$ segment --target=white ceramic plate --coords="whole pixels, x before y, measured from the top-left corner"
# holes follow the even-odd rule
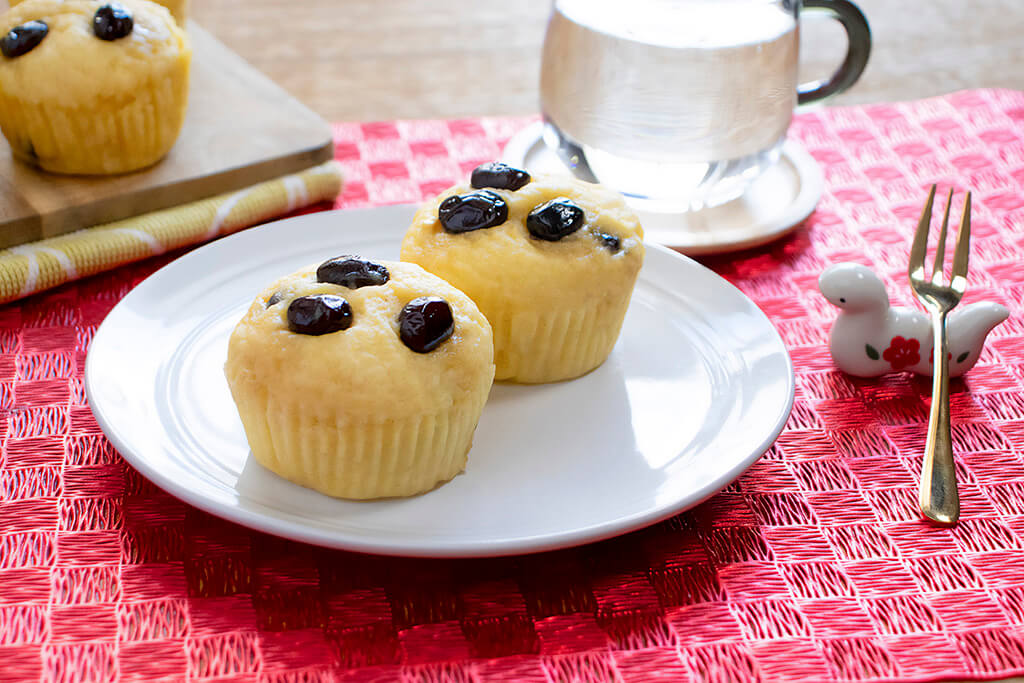
[[[391,207],[310,214],[245,231],[202,247],[169,264],[136,287],[111,312],[96,333],[87,358],[85,380],[90,405],[102,429],[128,462],[162,489],[210,513],[259,530],[315,544],[374,553],[421,556],[487,556],[538,551],[585,543],[642,527],[692,506],[728,485],[770,446],[789,415],[795,387],[790,359],[778,335],[763,313],[733,286],[695,262],[661,247],[649,247],[619,343],[604,366],[576,381],[537,386],[495,385],[479,425],[465,472],[432,492],[414,498],[355,502],[332,499],[283,480],[253,462],[222,371],[229,333],[260,289],[279,275],[344,252],[395,260],[413,207]]]
[[[645,233],[645,240],[669,246],[689,255],[714,254],[755,247],[775,240],[789,233],[813,212],[823,192],[824,184],[821,170],[814,158],[794,140],[787,140],[784,144],[779,162],[767,170],[750,185],[741,197],[717,206],[690,212],[656,212],[637,207]],[[538,122],[517,133],[507,144],[502,156],[507,163],[536,172],[569,172],[558,156],[545,145],[542,139],[543,125]]]

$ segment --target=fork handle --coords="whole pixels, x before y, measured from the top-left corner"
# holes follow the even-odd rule
[[[934,355],[932,400],[919,495],[919,502],[922,514],[929,520],[941,526],[955,526],[959,516],[960,509],[952,447],[949,392],[948,344],[946,334],[946,316],[944,312],[933,311],[932,320],[934,339],[933,349]]]

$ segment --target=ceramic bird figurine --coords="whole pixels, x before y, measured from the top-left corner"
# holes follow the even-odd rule
[[[919,310],[890,308],[888,295],[881,279],[870,268],[854,263],[841,263],[830,266],[819,276],[819,289],[827,300],[841,310],[831,330],[830,351],[836,366],[851,375],[869,377],[899,371],[908,371],[931,376],[933,365],[931,322],[927,314]],[[957,309],[947,317],[947,333],[950,351],[949,376],[957,376],[969,370],[977,362],[988,332],[1008,317],[1008,308],[993,302],[977,302]]]

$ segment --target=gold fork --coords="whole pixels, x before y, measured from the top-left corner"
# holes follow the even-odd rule
[[[931,315],[934,339],[933,350],[934,355],[932,400],[919,495],[920,510],[928,520],[943,526],[955,525],[959,516],[959,502],[952,447],[949,396],[948,346],[946,332],[946,316],[959,302],[966,288],[970,239],[971,192],[967,192],[956,243],[949,284],[943,284],[943,265],[948,222],[953,193],[950,189],[939,235],[931,278],[925,278],[924,265],[936,187],[933,184],[919,222],[911,249],[908,272],[911,286],[916,296]]]

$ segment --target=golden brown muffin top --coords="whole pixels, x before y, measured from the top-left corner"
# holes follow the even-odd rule
[[[132,14],[133,28],[129,34],[115,40],[102,40],[94,34],[93,21],[96,11],[106,3],[98,0],[26,0],[0,16],[0,36],[30,21],[41,21],[49,27],[46,36],[31,51],[16,57],[0,57],[0,91],[20,99],[69,107],[84,106],[105,98],[116,100],[131,96],[139,87],[162,79],[164,73],[192,54],[187,36],[164,7],[146,0],[122,0],[118,2]]]
[[[525,185],[516,190],[484,188],[476,189],[465,183],[455,185],[421,206],[403,240],[402,259],[420,264],[473,292],[517,292],[543,308],[547,299],[571,306],[610,289],[613,282],[632,282],[643,261],[643,230],[635,213],[628,207],[620,194],[602,186],[581,181],[569,176],[537,174]],[[457,233],[447,232],[438,217],[440,205],[450,197],[481,191],[494,192],[507,204],[507,220],[492,227]],[[549,241],[532,236],[527,227],[528,215],[538,207],[564,197],[583,210],[583,223],[579,229],[557,240]],[[616,238],[617,246],[611,249],[603,236]]]
[[[226,371],[233,383],[263,390],[271,386],[275,398],[286,403],[293,401],[304,403],[315,413],[323,403],[333,412],[342,404],[346,414],[369,416],[404,416],[444,411],[461,398],[478,390],[483,373],[493,377],[493,344],[490,324],[468,296],[414,264],[373,260],[386,267],[389,277],[385,284],[353,288],[316,280],[317,263],[273,282],[255,300],[230,337]],[[399,337],[399,315],[405,305],[421,296],[439,296],[449,303],[454,320],[453,334],[430,352],[413,352]],[[288,308],[296,298],[321,294],[342,296],[351,307],[351,325],[346,329],[319,335],[300,334],[289,329]]]

